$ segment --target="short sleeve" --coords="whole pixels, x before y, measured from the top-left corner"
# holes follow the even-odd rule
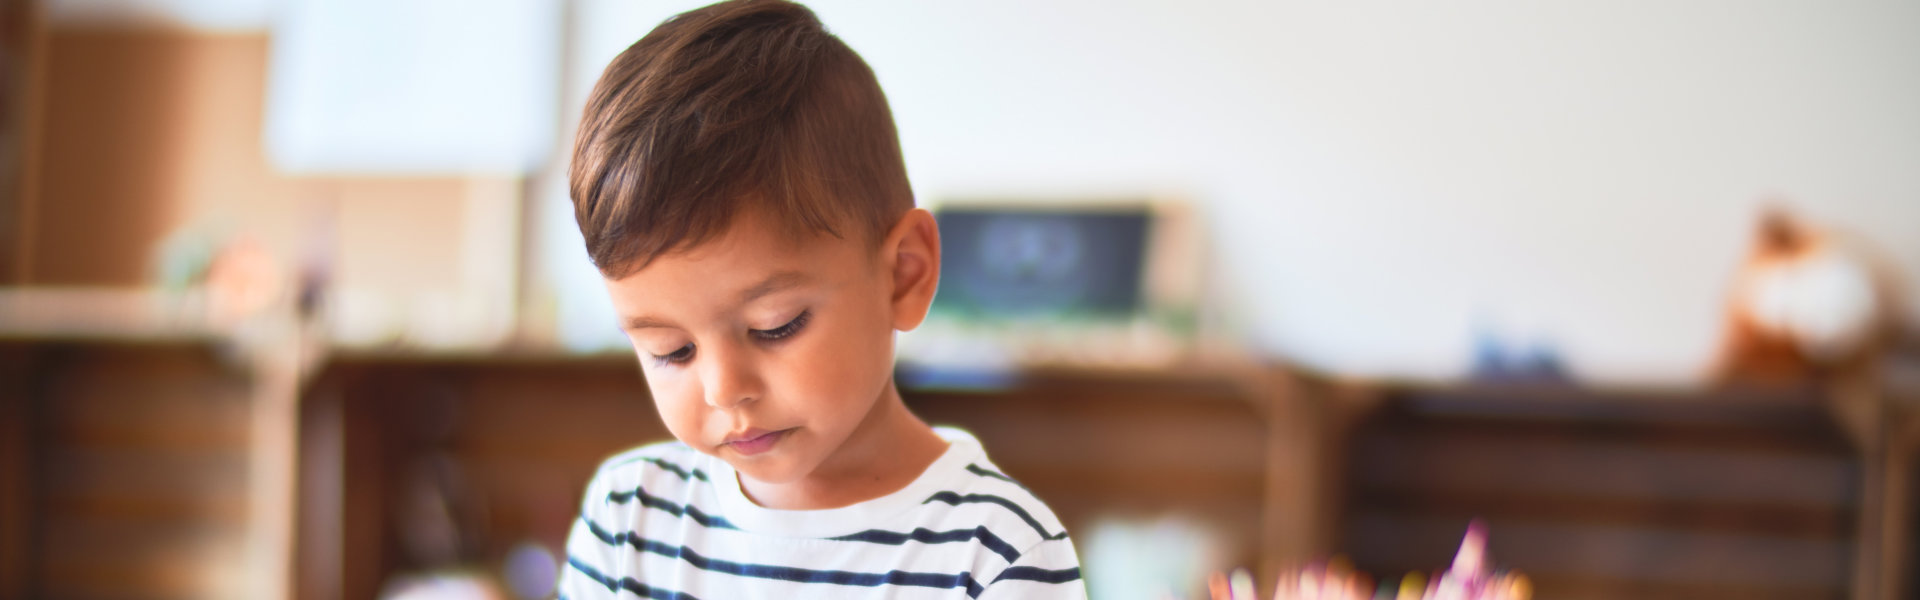
[[[1076,555],[1070,540],[1063,538],[1045,541],[1029,549],[988,583],[977,600],[1084,600],[1087,595]]]

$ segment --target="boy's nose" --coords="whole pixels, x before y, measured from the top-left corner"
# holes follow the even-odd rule
[[[760,397],[762,393],[759,377],[745,351],[733,349],[710,354],[706,371],[703,375],[706,404],[717,409],[730,410]]]

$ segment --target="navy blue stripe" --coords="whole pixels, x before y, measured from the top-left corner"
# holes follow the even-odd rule
[[[676,475],[683,480],[688,480],[689,477],[703,481],[709,481],[708,474],[697,468],[688,469],[676,464],[657,458],[646,458],[644,460]]]
[[[618,462],[604,465],[601,470],[611,469],[637,462],[645,462],[653,464],[677,476],[682,480],[695,479],[703,481],[710,481],[708,475],[703,471],[697,468],[689,469],[680,465],[656,457],[640,456]]]
[[[1057,584],[1075,581],[1081,578],[1080,568],[1076,567],[1058,570],[1050,570],[1027,566],[1009,567],[995,578],[993,584],[1005,580],[1018,580],[1033,581],[1052,584]]]
[[[599,471],[605,471],[638,462],[651,461],[655,458],[646,454],[647,449],[639,449],[613,457],[599,467]],[[616,463],[613,459],[619,459]]]
[[[629,577],[624,577],[617,579],[601,573],[576,557],[568,556],[568,565],[613,592],[623,589],[631,592],[641,597],[659,600],[700,600],[689,594],[651,587]]]
[[[981,467],[976,464],[970,464],[965,468],[969,471],[977,475],[1001,480],[1026,489],[1024,485],[1002,473]]]
[[[1064,530],[1056,534],[1049,534],[1042,525],[1025,510],[1015,503],[1003,497],[985,494],[970,494],[963,496],[951,491],[941,491],[926,500],[923,504],[938,501],[943,502],[956,506],[966,503],[993,503],[1007,508],[1023,520],[1045,539],[1050,540],[1064,539],[1068,533]]]
[[[938,532],[918,527],[909,533],[879,530],[870,530],[850,535],[830,538],[839,541],[854,541],[899,546],[911,541],[927,544],[962,542],[978,539],[983,546],[1001,556],[1010,563],[1016,561],[1019,555],[1016,549],[982,526],[970,530],[962,529]]]
[[[722,517],[710,515],[691,505],[681,505],[646,493],[643,488],[636,488],[630,492],[610,492],[606,498],[612,502],[624,504],[637,498],[643,506],[663,511],[678,517],[690,517],[703,526],[724,529],[739,529]]]
[[[630,532],[612,533],[582,516],[590,531],[604,542],[616,545],[623,544],[644,552],[681,560],[698,569],[739,576],[803,583],[826,583],[851,586],[872,587],[891,585],[926,587],[940,589],[965,588],[970,597],[976,597],[985,589],[966,572],[954,574],[911,572],[896,570],[883,573],[871,573],[830,570],[819,570],[736,562],[706,557],[689,548],[646,539]]]
[[[591,534],[606,544],[614,546],[619,546],[626,545],[628,540],[629,534],[625,533],[615,533],[607,530],[584,515],[580,517],[581,522],[587,526]]]

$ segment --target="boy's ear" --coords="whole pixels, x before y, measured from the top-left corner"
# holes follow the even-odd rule
[[[894,329],[901,331],[911,331],[924,321],[936,291],[940,272],[940,243],[937,225],[931,213],[923,209],[915,208],[909,211],[895,224],[882,247],[885,266],[890,270],[892,319]]]

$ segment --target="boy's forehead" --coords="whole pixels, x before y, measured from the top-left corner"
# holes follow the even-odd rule
[[[778,243],[771,240],[733,240],[715,239],[689,248],[663,254],[625,279],[651,286],[674,286],[676,290],[708,294],[720,292],[757,296],[764,295],[760,290],[787,287],[817,278],[816,272],[828,261],[810,260],[819,251],[802,244]]]
[[[695,297],[707,302],[745,303],[779,291],[843,278],[846,270],[864,264],[857,244],[826,234],[800,235],[762,226],[751,219],[743,219],[720,234],[687,247],[661,254],[632,274],[607,282],[615,288],[626,288],[650,298],[691,300]]]
[[[834,237],[793,231],[789,228],[768,226],[763,218],[741,217],[716,234],[658,255],[640,273],[658,267],[662,270],[690,270],[717,280],[729,280],[763,271],[803,271],[820,264],[825,255],[835,254]]]

